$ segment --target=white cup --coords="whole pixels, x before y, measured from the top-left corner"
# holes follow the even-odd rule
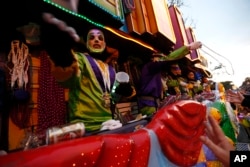
[[[120,83],[128,83],[129,81],[129,75],[127,73],[123,72],[119,72],[117,73],[116,74],[116,81]]]

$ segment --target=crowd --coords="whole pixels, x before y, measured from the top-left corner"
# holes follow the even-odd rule
[[[250,84],[248,76],[237,91],[233,90],[227,90],[226,92],[225,99],[236,107],[237,115],[239,119],[239,123],[241,126],[238,136],[237,141],[238,143],[245,142],[247,150],[250,151],[248,147],[249,143],[249,132],[250,118],[249,120],[250,112],[250,94],[249,89],[250,91]],[[237,144],[236,142],[236,146],[234,146],[229,142],[221,128],[216,122],[214,118],[210,116],[209,115],[208,120],[211,124],[206,124],[206,127],[207,137],[203,136],[200,137],[201,141],[209,147],[214,153],[217,157],[224,165],[225,166],[230,166],[230,156],[229,152],[232,151],[237,150]],[[240,135],[245,132],[246,132],[246,136],[245,134],[242,138],[239,138]]]

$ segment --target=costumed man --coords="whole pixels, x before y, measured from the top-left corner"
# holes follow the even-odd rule
[[[103,32],[99,29],[90,29],[87,35],[86,45],[87,47],[87,52],[78,52],[71,48],[81,41],[75,30],[64,22],[55,18],[52,14],[44,13],[43,18],[44,22],[42,26],[42,41],[51,59],[51,70],[57,81],[63,86],[69,89],[69,99],[68,103],[69,117],[69,122],[73,123],[76,122],[84,122],[86,132],[91,131],[99,130],[102,126],[103,123],[112,119],[111,104],[111,92],[115,79],[116,73],[113,67],[108,64],[107,60],[111,61],[110,57],[117,58],[118,54],[117,50],[106,46],[106,44]],[[117,89],[118,93],[123,92],[126,97],[130,96],[135,93],[133,89],[129,84],[121,84],[122,88]],[[121,123],[118,123],[111,128],[121,127]]]
[[[203,89],[202,85],[201,85],[199,80],[196,80],[195,75],[193,71],[188,71],[187,76],[187,80],[188,86],[187,84],[188,92],[189,96],[192,98],[196,97],[195,96],[195,95],[200,94],[203,90]]]
[[[168,93],[171,95],[175,95],[180,96],[182,92],[181,89],[182,91],[181,87],[181,83],[179,82],[180,72],[181,70],[178,64],[179,63],[174,63],[170,64],[170,69],[169,69],[167,82],[168,88]],[[185,80],[184,81],[185,83]]]
[[[176,68],[176,71],[178,78],[177,76],[180,86],[181,94],[184,95],[187,93],[187,81],[185,77],[184,77],[181,69],[178,64],[177,65],[179,68]],[[171,68],[170,73],[171,74],[176,73],[173,71],[175,68]],[[175,66],[175,65],[171,65],[171,67]],[[170,74],[169,77],[170,78],[171,78]]]
[[[167,84],[169,89],[168,88],[168,93],[169,95],[166,101],[173,99],[174,101],[180,99],[190,99],[192,98],[188,96],[188,85],[187,80],[186,78],[182,76],[182,71],[178,63],[176,62],[174,62],[170,64],[168,71],[169,71],[168,74]]]
[[[153,55],[153,61],[151,61],[144,65],[143,70],[142,68],[140,83],[138,93],[138,103],[139,109],[142,114],[148,115],[152,115],[158,109],[161,98],[163,85],[162,84],[162,71],[166,70],[169,65],[170,62],[176,60],[180,59],[186,56],[190,51],[191,50],[197,49],[201,47],[202,43],[198,41],[190,44],[186,46],[184,46],[172,52],[168,55],[166,55],[159,53]]]

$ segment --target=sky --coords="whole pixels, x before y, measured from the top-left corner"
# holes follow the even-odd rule
[[[235,85],[240,86],[246,77],[250,77],[250,0],[183,0],[184,6],[179,8],[182,14],[184,20],[186,20],[185,27],[190,26],[194,28],[193,30],[197,41],[201,41],[204,45],[199,52],[209,60],[209,68],[213,75],[212,80],[219,81],[233,81]],[[221,63],[223,68],[216,70],[213,69]]]

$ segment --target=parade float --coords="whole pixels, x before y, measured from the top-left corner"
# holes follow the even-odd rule
[[[216,159],[209,149],[202,145],[199,136],[204,134],[204,122],[206,118],[206,106],[198,102],[185,100],[167,106],[161,109],[155,114],[153,119],[144,127],[139,129],[134,132],[122,134],[101,134],[67,141],[30,150],[13,153],[6,155],[0,157],[0,162],[1,166],[90,166],[156,166],[170,166],[174,167],[179,166],[218,166],[221,164]]]
[[[57,127],[67,126],[66,118],[67,91],[60,88],[49,74],[48,64],[44,58],[46,56],[39,44],[39,16],[43,10],[51,11],[64,18],[80,32],[86,31],[86,25],[93,24],[103,28],[107,36],[109,46],[118,50],[122,61],[114,65],[117,71],[123,70],[129,74],[132,83],[136,84],[140,74],[138,66],[141,61],[149,61],[151,54],[159,51],[167,55],[173,47],[177,48],[185,44],[195,41],[192,30],[185,28],[181,15],[176,7],[168,8],[166,1],[137,1],[131,6],[130,1],[90,1],[80,2],[80,9],[78,14],[52,1],[48,0],[32,2],[27,0],[21,3],[16,1],[23,9],[11,9],[16,15],[12,19],[20,18],[18,20],[1,27],[1,32],[7,32],[3,37],[9,38],[1,43],[9,42],[14,39],[19,39],[18,36],[7,36],[13,32],[13,27],[17,28],[18,32],[26,32],[26,39],[22,39],[28,46],[31,63],[29,67],[32,74],[29,80],[28,88],[30,99],[23,104],[29,107],[29,112],[22,111],[18,113],[11,109],[10,115],[3,115],[3,125],[9,128],[1,131],[1,141],[3,150],[8,150],[8,154],[0,157],[0,166],[160,166],[221,166],[211,151],[199,141],[199,136],[204,135],[204,122],[208,113],[208,106],[200,102],[189,100],[177,101],[161,108],[151,117],[129,118],[123,122],[123,127],[115,130],[107,130],[90,133],[84,133],[84,125],[79,125],[80,130],[78,138],[66,137],[60,142],[47,139],[47,142],[41,144],[36,140],[39,136],[36,132],[40,130],[46,130]],[[203,66],[198,52],[193,52],[179,63],[196,69],[200,73],[211,77],[211,73]],[[136,112],[136,99],[124,103],[132,112]],[[2,52],[11,53],[8,45]],[[29,36],[26,30],[33,30],[33,36]],[[22,115],[28,117],[18,117],[14,114]],[[55,106],[54,99],[59,99]],[[27,25],[32,28],[23,29]],[[165,20],[160,20],[166,15]],[[49,108],[50,112],[44,113]],[[234,137],[231,142],[236,142]],[[31,21],[38,24],[29,23]],[[215,105],[215,109],[220,109]]]

